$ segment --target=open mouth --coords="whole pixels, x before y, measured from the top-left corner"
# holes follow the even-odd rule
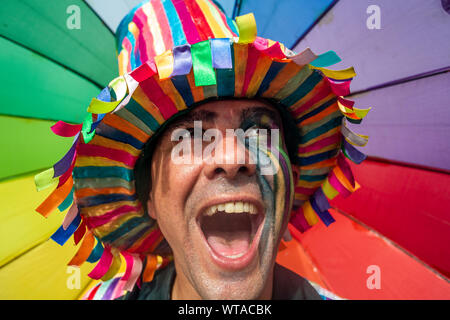
[[[198,218],[198,223],[214,260],[222,266],[230,267],[230,264],[236,267],[242,267],[251,261],[254,255],[260,236],[262,223],[264,219],[264,215],[261,209],[254,203],[243,201],[233,201],[212,205],[206,208]]]

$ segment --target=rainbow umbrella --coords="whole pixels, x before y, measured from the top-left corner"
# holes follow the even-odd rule
[[[444,21],[445,11],[434,3],[415,1],[422,10],[412,11],[410,18],[433,16],[431,26],[437,30],[433,38],[423,32],[398,34],[367,34],[366,20],[369,1],[362,1],[354,6],[349,1],[265,0],[263,5],[257,0],[224,0],[218,1],[228,16],[234,17],[254,11],[259,35],[280,41],[298,52],[309,46],[319,53],[334,49],[346,61],[354,65],[359,75],[354,81],[352,92],[357,103],[375,106],[362,130],[369,132],[375,141],[368,144],[369,159],[352,169],[363,188],[347,199],[335,199],[330,210],[337,221],[327,228],[320,223],[302,235],[292,230],[293,240],[281,244],[278,261],[323,288],[341,297],[350,299],[449,298],[449,221],[445,210],[450,204],[448,193],[448,142],[448,131],[438,131],[449,124],[444,114],[442,101],[448,101],[448,90],[443,90],[442,83],[449,84],[448,71],[450,64],[448,43],[437,39],[448,39],[448,15]],[[44,218],[33,211],[52,190],[35,191],[34,174],[48,168],[62,158],[73,140],[54,135],[49,128],[58,120],[80,124],[90,100],[118,74],[114,34],[121,18],[141,1],[135,0],[63,0],[48,2],[33,0],[3,0],[0,15],[0,63],[5,78],[0,87],[1,156],[0,177],[1,216],[0,233],[0,299],[78,299],[96,284],[87,275],[93,266],[86,263],[79,270],[66,266],[78,248],[70,238],[63,247],[47,239],[60,227],[66,211]],[[423,58],[419,49],[409,52],[409,60],[419,57],[423,63],[394,68],[406,55],[386,53],[385,61],[376,61],[372,66],[360,51],[348,49],[372,37],[372,48],[388,39],[401,39],[408,45],[408,36],[425,47],[434,39],[436,49]],[[419,136],[420,143],[407,144],[414,129],[407,126],[423,115],[419,109],[425,101],[429,105],[423,125],[425,137]],[[402,110],[394,106],[404,97],[413,112],[401,120]],[[414,90],[415,81],[421,81],[420,90],[435,90],[433,94],[421,95]],[[400,8],[386,1],[379,1],[400,17]],[[386,90],[393,90],[398,100],[389,102]],[[403,20],[393,16],[388,18],[400,24]],[[380,77],[375,77],[381,66],[385,67]],[[424,141],[437,142],[435,149]],[[397,138],[385,141],[392,132]],[[433,156],[425,156],[429,150]],[[388,60],[393,55],[396,61]]]

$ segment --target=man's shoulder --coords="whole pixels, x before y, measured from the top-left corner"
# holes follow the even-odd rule
[[[292,271],[278,264],[275,264],[274,271],[273,287],[272,300],[323,300],[319,294],[313,286],[304,278]]]

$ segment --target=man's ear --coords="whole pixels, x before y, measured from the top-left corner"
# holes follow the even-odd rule
[[[146,204],[147,208],[147,212],[151,218],[155,219],[156,221],[156,214],[154,206],[154,202],[152,201],[152,197],[150,196]]]

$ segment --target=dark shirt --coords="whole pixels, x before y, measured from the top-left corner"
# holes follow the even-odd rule
[[[272,296],[272,300],[322,300],[317,291],[310,285],[308,281],[295,273],[285,268],[278,264],[275,264],[274,271],[273,289]],[[127,300],[170,300],[172,289],[176,274],[174,264],[172,261],[169,265],[162,269],[155,272],[154,279],[150,282],[143,283],[139,289],[136,285],[133,290],[124,296],[118,299]]]

